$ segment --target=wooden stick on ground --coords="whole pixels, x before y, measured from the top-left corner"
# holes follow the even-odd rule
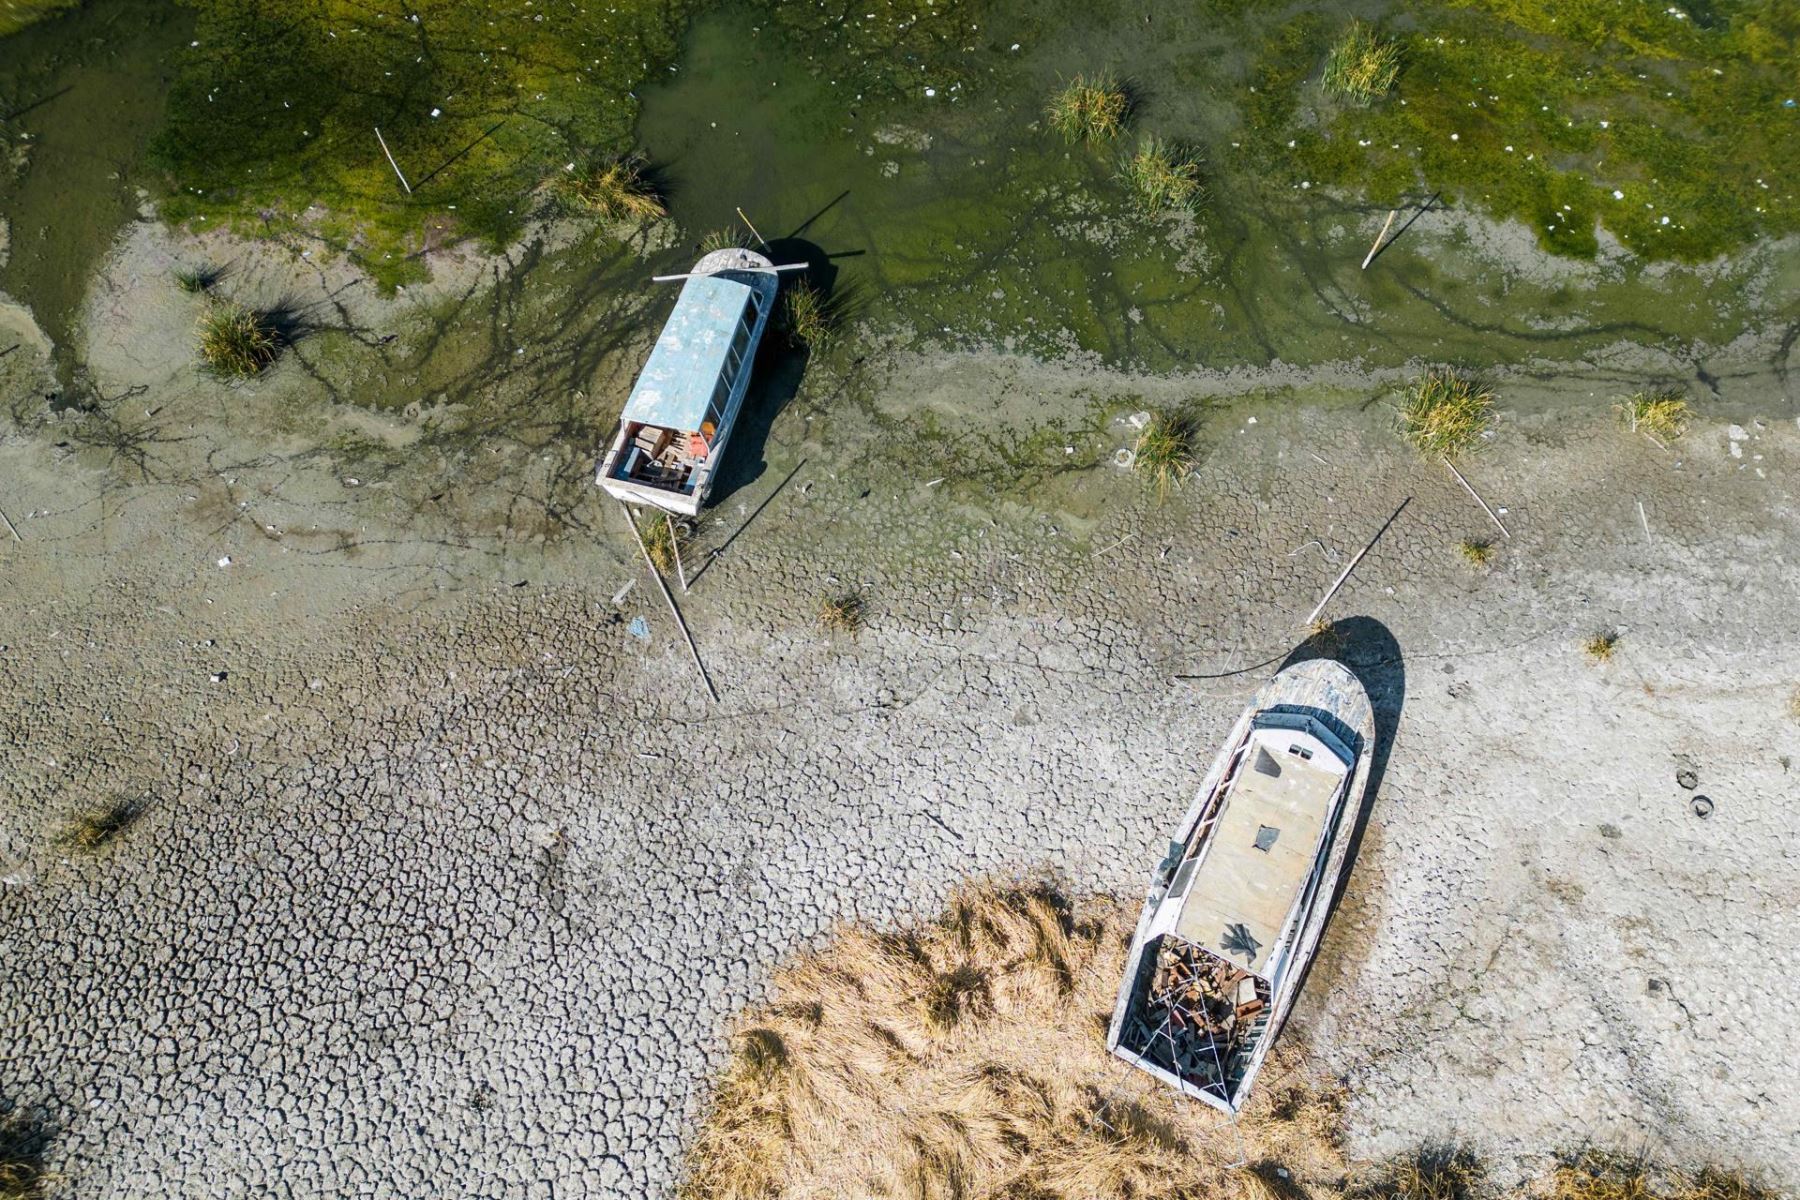
[[[1310,627],[1362,559],[1375,545],[1411,500],[1410,496],[1403,500],[1400,505],[1371,539],[1351,560],[1326,594],[1307,618],[1304,624]]]
[[[1390,211],[1375,241],[1361,265],[1361,269],[1366,270],[1381,247],[1393,222],[1397,216],[1398,208]]]
[[[671,550],[682,590],[685,594],[688,589],[680,548],[680,540],[671,515],[665,511],[664,515],[670,541]]]
[[[757,238],[760,244],[766,249],[769,245],[767,239],[763,238],[760,233],[744,212],[741,207],[736,207],[737,214],[744,223]]]
[[[377,126],[375,128],[375,134],[387,159],[409,196],[412,194],[412,189],[391,153]]]
[[[4,511],[0,511],[0,521],[4,521],[14,540],[22,543],[23,539],[19,532]]]
[[[697,647],[673,598],[650,556],[634,517],[628,505],[621,501],[620,505],[631,528],[651,576],[657,584],[686,642],[701,678],[713,701],[717,702],[719,697],[698,653]]]
[[[1505,537],[1510,541],[1510,533],[1500,519],[1479,495],[1451,462],[1447,456],[1442,460],[1457,480],[1479,505]]]

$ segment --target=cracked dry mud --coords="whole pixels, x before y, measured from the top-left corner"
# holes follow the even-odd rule
[[[924,913],[968,873],[1050,867],[1077,887],[1135,896],[1217,744],[1257,684],[1297,644],[1306,612],[1389,512],[1413,499],[1330,606],[1331,617],[1368,617],[1342,652],[1383,677],[1398,726],[1356,866],[1294,1020],[1324,1071],[1347,1080],[1352,1151],[1371,1156],[1439,1138],[1471,1141],[1507,1169],[1582,1140],[1659,1144],[1672,1158],[1734,1162],[1800,1185],[1800,1098],[1788,1066],[1800,1029],[1788,982],[1800,971],[1799,727],[1786,712],[1800,673],[1798,429],[1782,389],[1786,360],[1724,377],[1728,392],[1672,450],[1624,434],[1589,396],[1623,367],[1541,372],[1468,473],[1511,527],[1489,572],[1470,571],[1455,543],[1493,531],[1454,481],[1397,446],[1378,407],[1222,405],[1209,411],[1199,476],[1163,504],[1110,465],[1051,477],[1027,502],[932,486],[857,416],[792,408],[775,422],[763,474],[720,506],[692,554],[698,560],[774,496],[681,601],[724,699],[704,704],[684,649],[611,510],[585,489],[562,510],[547,439],[445,457],[441,501],[402,466],[365,481],[316,449],[325,428],[390,428],[354,411],[273,417],[266,397],[200,386],[171,365],[148,394],[125,395],[130,372],[100,340],[93,356],[115,425],[138,432],[102,446],[14,428],[0,444],[6,507],[23,540],[0,537],[5,593],[0,635],[0,905],[4,1099],[43,1122],[59,1195],[669,1196],[731,1012],[760,993],[771,965],[840,921]],[[898,356],[876,389],[890,408],[988,390],[1060,405],[1072,390],[1138,394],[1157,384],[975,355],[934,362]],[[819,596],[851,586],[868,598],[859,636],[826,636],[811,620]],[[62,838],[79,813],[128,800],[134,819],[93,851]],[[1590,665],[1579,643],[1603,628],[1622,632],[1611,663]],[[1716,806],[1697,818],[1682,770]]]

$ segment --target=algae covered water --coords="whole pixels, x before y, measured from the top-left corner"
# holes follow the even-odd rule
[[[690,243],[708,229],[736,225],[739,206],[770,240],[798,233],[825,252],[866,313],[901,324],[921,348],[995,347],[1041,355],[1090,354],[1113,363],[1157,369],[1349,361],[1381,366],[1419,357],[1481,365],[1533,357],[1572,358],[1624,339],[1676,346],[1716,339],[1754,318],[1750,300],[1731,273],[1642,264],[1624,255],[1602,267],[1545,260],[1523,229],[1514,244],[1481,244],[1446,200],[1418,187],[1401,204],[1400,235],[1367,272],[1359,264],[1388,207],[1272,170],[1252,122],[1256,56],[1279,22],[1254,7],[1223,15],[1183,4],[1100,11],[1017,4],[987,8],[971,46],[936,73],[926,61],[908,87],[808,53],[806,41],[754,9],[721,10],[698,19],[664,81],[644,92],[638,142],[669,175],[671,211]],[[1043,103],[1071,74],[1133,65],[1134,129],[1113,146],[1071,146],[1044,128]],[[1208,196],[1195,215],[1142,216],[1118,179],[1120,154],[1147,131],[1199,147]],[[1540,261],[1542,269],[1508,269],[1509,257]]]

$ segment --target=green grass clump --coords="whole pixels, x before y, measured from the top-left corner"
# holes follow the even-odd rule
[[[749,234],[735,227],[728,226],[710,231],[703,235],[698,244],[698,249],[702,255],[721,250],[750,248],[754,240]]]
[[[1592,663],[1599,665],[1607,663],[1613,658],[1620,636],[1616,631],[1606,630],[1594,634],[1584,639],[1581,645],[1584,656]]]
[[[818,353],[823,350],[830,341],[838,322],[839,313],[837,307],[809,282],[801,281],[791,285],[784,293],[778,315],[778,325],[791,345]]]
[[[1137,151],[1124,159],[1120,175],[1143,209],[1151,213],[1167,211],[1193,211],[1204,196],[1199,163],[1189,152],[1149,134],[1142,141]]]
[[[649,179],[641,162],[632,158],[613,158],[578,167],[559,176],[556,185],[557,192],[571,203],[608,220],[656,220],[666,215],[666,205]]]
[[[1364,106],[1390,92],[1398,78],[1401,60],[1401,47],[1397,42],[1378,37],[1370,27],[1359,21],[1354,21],[1332,47],[1327,59],[1322,81],[1326,89]]]
[[[127,798],[116,798],[81,811],[64,826],[60,839],[63,844],[78,850],[90,851],[98,849],[130,828],[142,814],[145,806],[141,801]]]
[[[641,534],[646,552],[656,570],[665,574],[675,568],[678,549],[678,533],[672,528],[673,522],[662,512],[651,512],[638,527]]]
[[[1660,443],[1670,442],[1680,437],[1690,424],[1691,408],[1687,401],[1678,394],[1639,392],[1620,402],[1616,408],[1629,429],[1643,434]]]
[[[1492,560],[1495,552],[1494,542],[1487,539],[1464,539],[1458,543],[1457,550],[1471,566],[1479,568],[1488,566]]]
[[[1129,115],[1130,103],[1127,91],[1109,72],[1094,76],[1078,75],[1053,97],[1047,106],[1046,115],[1051,127],[1069,142],[1100,142],[1116,137],[1123,129]]]
[[[202,294],[208,292],[224,274],[219,268],[209,265],[179,268],[173,273],[176,283],[180,290],[189,294]]]
[[[1452,459],[1472,451],[1492,426],[1493,395],[1479,384],[1450,370],[1431,370],[1408,385],[1398,410],[1400,431],[1404,439],[1425,457]]]
[[[214,372],[228,379],[242,379],[257,375],[274,362],[279,352],[281,339],[277,330],[267,316],[233,303],[218,303],[210,306],[200,319],[198,331],[198,350],[203,363]]]
[[[865,603],[861,596],[853,592],[845,592],[825,597],[820,602],[817,615],[819,625],[828,632],[854,635],[862,628],[865,616]]]
[[[1181,482],[1197,465],[1197,424],[1189,414],[1176,411],[1155,412],[1141,432],[1134,448],[1133,469],[1153,482],[1160,495],[1166,496],[1171,489],[1179,486]]]

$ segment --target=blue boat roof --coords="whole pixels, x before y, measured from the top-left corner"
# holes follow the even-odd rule
[[[687,278],[673,309],[623,409],[622,420],[690,432],[699,430],[726,361],[726,355],[753,289],[744,283],[714,275]]]

